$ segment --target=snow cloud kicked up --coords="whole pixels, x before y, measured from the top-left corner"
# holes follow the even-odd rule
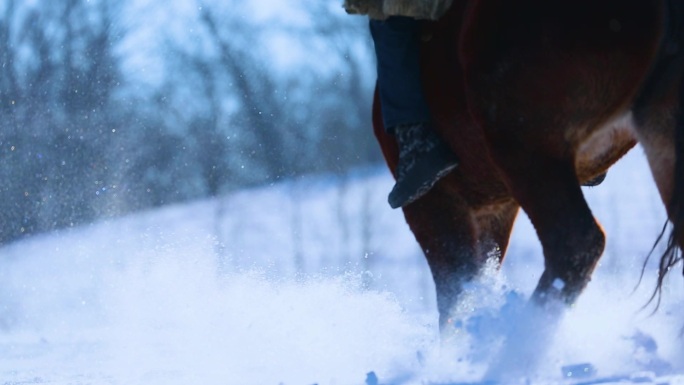
[[[662,223],[656,194],[636,189],[625,196],[615,193],[638,167],[638,157],[630,157],[626,166],[613,170],[604,190],[593,189],[586,192],[608,234],[607,252],[590,285],[576,305],[554,320],[531,310],[527,301],[543,268],[543,258],[533,228],[521,214],[503,267],[492,264],[482,277],[468,286],[462,302],[452,312],[452,322],[440,339],[434,293],[429,270],[400,214],[385,208],[384,193],[392,182],[384,172],[364,172],[345,178],[343,186],[332,176],[232,194],[225,198],[175,206],[32,239],[0,248],[0,383],[98,384],[365,384],[415,384],[457,384],[505,377],[507,383],[551,384],[572,383],[607,377],[627,381],[657,379],[675,384],[682,379],[670,374],[684,372],[684,344],[678,334],[684,324],[684,286],[679,276],[670,276],[659,312],[643,309],[654,285],[651,273],[635,291],[643,261]]]

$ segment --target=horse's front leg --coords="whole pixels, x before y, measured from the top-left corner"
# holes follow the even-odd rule
[[[511,232],[519,207],[513,200],[504,201],[479,209],[475,209],[469,206],[458,192],[459,182],[454,175],[441,181],[427,194],[422,198],[404,208],[405,217],[424,253],[435,283],[440,327],[442,333],[451,325],[451,313],[462,299],[465,285],[477,278],[483,271],[489,258],[498,258],[497,263],[501,262],[505,254]]]
[[[436,185],[430,192],[420,199],[404,208],[405,218],[422,249],[424,253],[435,283],[440,330],[444,331],[450,323],[450,312],[455,306],[461,297],[464,285],[474,279],[483,268],[485,260],[478,254],[477,241],[477,235],[470,209],[458,196],[448,189],[452,178],[447,177]]]

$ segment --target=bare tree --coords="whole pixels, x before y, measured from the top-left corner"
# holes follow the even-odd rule
[[[107,141],[112,125],[107,108],[119,75],[109,28],[111,24],[111,10],[105,1],[89,2],[74,0],[63,2],[43,2],[33,7],[10,0],[6,5],[0,26],[0,44],[3,62],[0,78],[2,111],[8,119],[3,121],[0,136],[2,146],[0,172],[5,182],[2,189],[7,209],[2,211],[4,225],[0,238],[0,242],[7,242],[23,235],[81,223],[94,217],[100,196],[106,189],[109,172],[106,153]]]
[[[344,175],[348,168],[380,159],[370,131],[370,95],[368,42],[362,20],[336,14],[329,8],[333,1],[310,0],[307,11],[316,15],[311,25],[292,25],[281,19],[264,27],[234,11],[249,6],[249,2],[200,2],[193,26],[202,48],[193,50],[167,36],[166,50],[159,59],[168,67],[159,83],[148,89],[130,83],[131,73],[122,72],[119,44],[134,23],[122,19],[122,2],[111,0],[20,1],[8,0],[0,3],[0,145],[1,211],[0,244],[28,234],[70,226],[105,216],[206,196],[215,196],[250,185],[263,184],[314,172],[331,172]],[[273,35],[288,36],[306,49],[301,68],[287,73],[273,63],[268,41]],[[160,1],[149,7],[167,8],[170,4]],[[218,210],[218,216],[229,215],[228,210]],[[323,62],[325,69],[312,70]]]

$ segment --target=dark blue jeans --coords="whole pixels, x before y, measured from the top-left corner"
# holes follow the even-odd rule
[[[420,67],[420,21],[407,17],[394,16],[383,21],[375,20],[370,20],[370,29],[374,42],[377,60],[378,86],[384,124],[388,132],[392,134],[392,129],[398,125],[431,121],[430,114],[423,92]]]

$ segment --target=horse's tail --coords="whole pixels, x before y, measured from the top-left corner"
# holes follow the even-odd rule
[[[643,94],[644,99],[649,99],[671,87],[673,83],[679,85],[676,91],[677,102],[675,107],[674,116],[675,127],[674,131],[675,151],[675,162],[672,177],[672,192],[667,207],[669,221],[672,225],[665,250],[660,258],[658,276],[656,287],[648,303],[657,298],[656,310],[660,302],[665,277],[682,259],[682,247],[684,247],[684,3],[679,0],[665,0],[665,33],[661,46],[659,58],[652,74],[652,81]],[[642,271],[642,277],[648,262],[656,247],[666,235],[667,227],[666,223],[656,241],[644,264]]]
[[[668,204],[669,219],[672,225],[665,250],[660,258],[658,276],[656,287],[649,301],[650,302],[657,298],[656,309],[660,303],[663,286],[666,275],[681,261],[683,260],[681,247],[684,243],[684,77],[682,77],[681,83],[679,88],[678,103],[678,110],[676,111],[675,128],[675,164],[673,176],[673,189],[670,201]],[[667,228],[667,224],[663,228],[651,252],[652,253],[665,234]],[[642,276],[645,268],[646,262],[642,271]],[[682,273],[684,276],[684,269]]]
[[[671,230],[667,239],[666,247],[660,259],[656,287],[648,302],[656,301],[655,310],[659,308],[665,276],[680,262],[684,260],[682,256],[682,247],[684,243],[684,75],[681,80],[678,95],[678,107],[675,113],[675,161],[672,184],[673,188],[672,195],[667,207],[669,219],[664,225],[642,267],[639,283],[643,277],[650,259],[658,246],[666,235],[669,221]]]
[[[681,76],[678,94],[678,108],[676,112],[675,127],[675,164],[673,176],[673,189],[670,201],[668,204],[668,213],[672,224],[671,231],[668,238],[667,246],[660,259],[658,277],[656,290],[659,295],[662,291],[662,287],[666,274],[676,266],[679,262],[683,260],[681,247],[684,247],[684,76]],[[679,50],[684,50],[684,45],[682,45]],[[680,42],[684,43],[684,39]],[[682,273],[684,276],[684,269]]]

